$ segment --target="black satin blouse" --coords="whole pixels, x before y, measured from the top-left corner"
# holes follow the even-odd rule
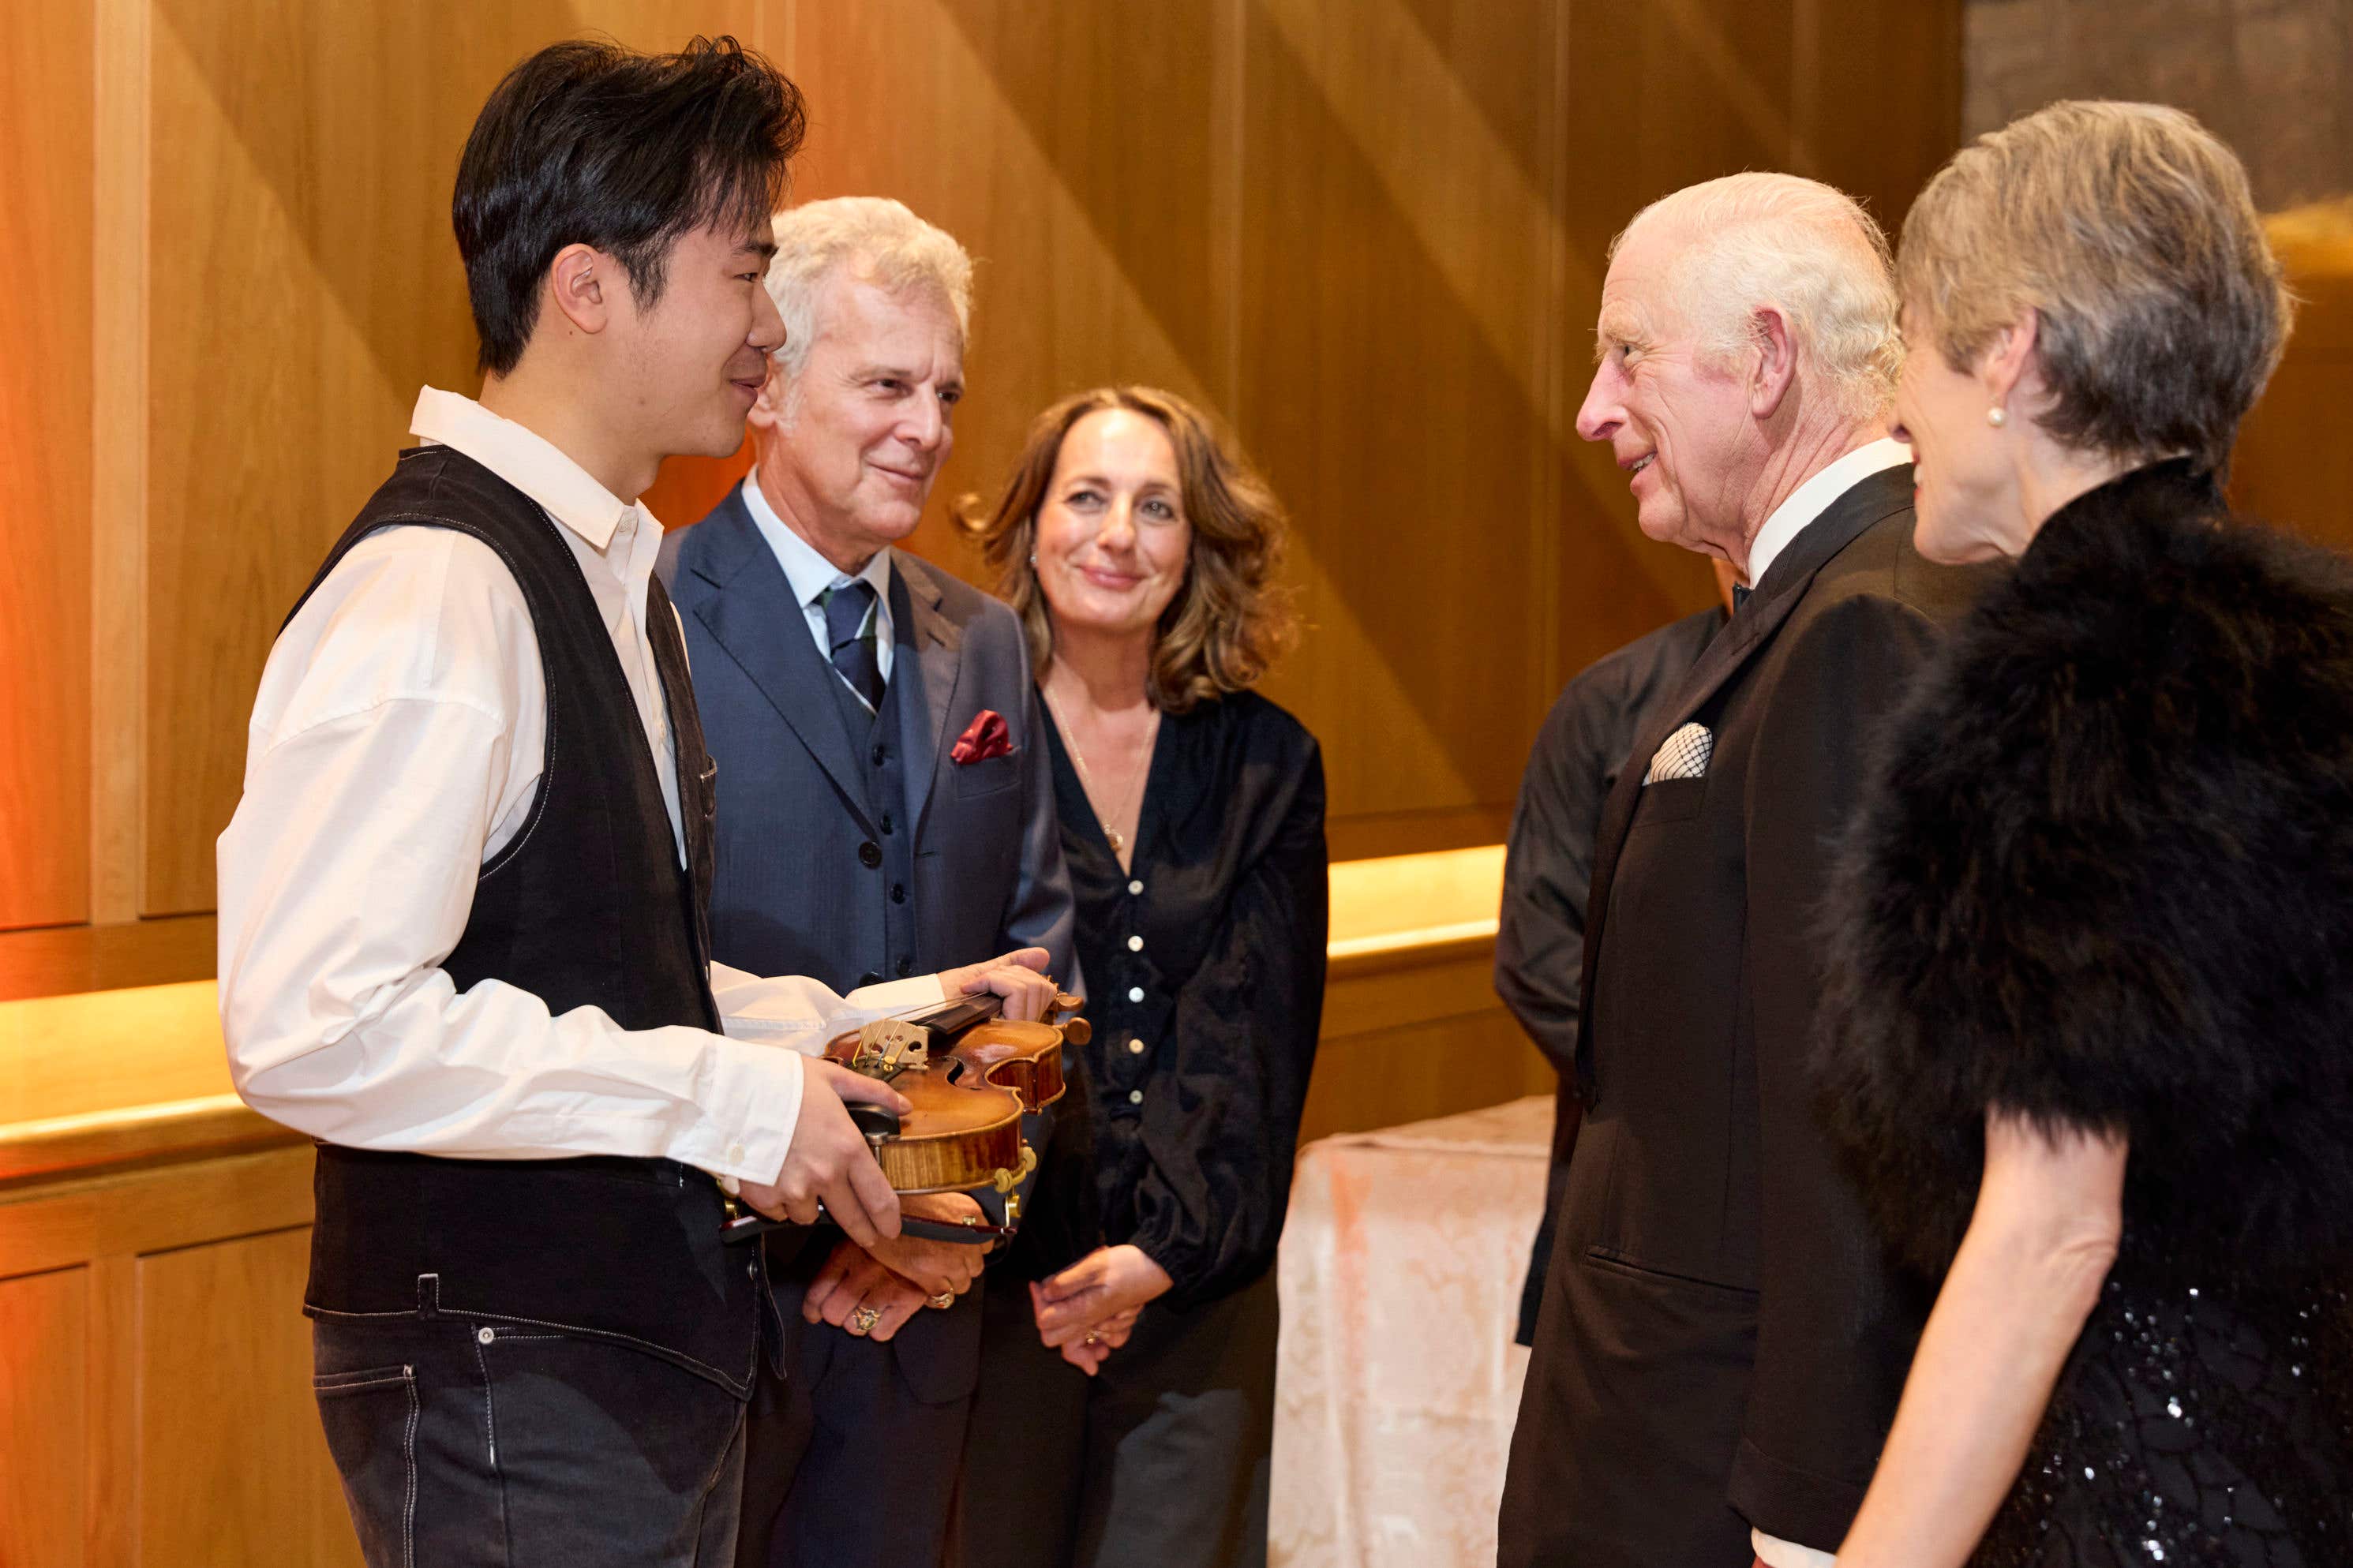
[[[1324,774],[1316,740],[1280,706],[1246,691],[1164,717],[1145,781],[1132,868],[1119,867],[1054,723],[1046,724],[1064,851],[1077,903],[1076,941],[1092,1035],[1060,1107],[1019,1257],[1033,1276],[1064,1265],[1094,1243],[1136,1245],[1172,1276],[1171,1304],[1194,1305],[1246,1286],[1271,1264],[1285,1213],[1299,1121],[1319,1033],[1329,921]]]

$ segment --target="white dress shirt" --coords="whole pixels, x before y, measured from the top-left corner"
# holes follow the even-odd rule
[[[827,589],[844,587],[853,581],[864,581],[873,588],[876,597],[873,617],[876,657],[881,676],[887,684],[892,668],[893,622],[890,606],[891,552],[880,549],[856,574],[843,574],[780,517],[760,489],[756,468],[743,482],[744,500],[757,527],[781,565],[821,658],[829,665],[832,658],[829,634],[820,597]]]
[[[802,1058],[844,1027],[941,999],[934,975],[865,988],[844,998],[807,978],[760,979],[714,963],[711,974],[726,1036],[682,1026],[628,1031],[596,1006],[554,1016],[539,997],[495,978],[460,993],[441,965],[463,934],[480,864],[512,839],[530,812],[543,764],[546,688],[530,612],[518,584],[491,546],[452,529],[393,525],[350,550],[278,638],[256,696],[242,801],[218,844],[220,1007],[233,1079],[246,1102],[285,1126],[345,1146],[490,1158],[606,1154],[668,1157],[714,1173],[768,1183],[780,1173],[800,1103]],[[596,598],[639,711],[682,862],[674,752],[645,622],[660,526],[638,505],[621,502],[552,444],[461,395],[425,388],[411,433],[464,453],[529,495],[555,521]]]
[[[1749,546],[1748,581],[1758,585],[1778,554],[1840,497],[1869,476],[1912,462],[1911,449],[1904,443],[1882,437],[1847,453],[1807,479],[1774,510]],[[1760,1531],[1752,1531],[1752,1547],[1758,1560],[1771,1568],[1834,1568],[1833,1553],[1778,1539]]]
[[[1748,546],[1747,583],[1753,587],[1760,586],[1774,560],[1803,530],[1820,516],[1841,495],[1870,476],[1913,461],[1909,446],[1883,437],[1848,452],[1804,481],[1770,514]]]

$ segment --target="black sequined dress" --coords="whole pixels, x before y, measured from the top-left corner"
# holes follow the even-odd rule
[[[2047,1126],[2115,1130],[2129,1138],[2120,1255],[2057,1384],[2018,1480],[1971,1561],[1979,1568],[2353,1568],[2353,563],[2231,518],[2211,477],[2177,459],[2095,489],[2049,519],[2014,570],[1957,629],[1892,729],[1841,860],[1828,910],[1822,1103],[1891,1241],[1932,1279],[1950,1264],[1980,1186],[1989,1108],[2028,1114]]]
[[[2347,1338],[2353,1310],[2343,1290],[2315,1286],[2301,1292],[2238,1294],[2208,1285],[2139,1286],[2112,1276],[2063,1373],[2019,1483],[1972,1560],[1977,1568],[2118,1568],[2164,1563],[2179,1568],[2319,1568],[2353,1563],[2352,1431],[2348,1431]]]

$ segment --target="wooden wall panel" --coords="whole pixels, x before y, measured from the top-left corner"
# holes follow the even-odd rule
[[[916,547],[972,577],[984,573],[946,522],[955,498],[994,490],[1035,411],[1069,390],[1119,379],[1167,384],[1224,415],[1293,508],[1306,641],[1269,686],[1325,740],[1336,852],[1358,857],[1500,837],[1530,735],[1563,679],[1601,653],[1708,596],[1704,563],[1639,538],[1620,475],[1573,434],[1606,239],[1645,200],[1729,168],[1790,166],[1848,184],[1890,217],[1950,142],[1959,88],[1957,0],[1666,0],[1639,8],[1584,0],[522,0],[507,6],[242,0],[32,0],[0,71],[14,129],[0,142],[30,286],[0,303],[0,927],[92,918],[137,948],[135,917],[203,911],[212,905],[214,842],[236,799],[252,689],[273,630],[326,544],[387,468],[420,383],[472,387],[471,336],[445,209],[458,148],[483,95],[508,64],[548,38],[599,29],[642,47],[727,29],[779,58],[809,94],[813,118],[797,194],[894,194],[961,237],[980,261],[979,311],[958,445]],[[673,463],[653,500],[672,525],[692,521],[739,470],[741,459]],[[195,949],[177,938],[129,973],[173,978]],[[100,425],[90,404],[99,362],[125,403]]]
[[[474,344],[447,211],[458,154],[481,100],[510,64],[541,43],[595,28],[638,47],[675,47],[695,31],[755,31],[750,5],[637,0],[571,6],[554,0],[487,7],[440,0],[421,8],[383,0],[326,7],[290,0],[156,0],[153,65],[150,617],[143,913],[202,910],[213,903],[214,842],[237,801],[253,688],[278,626],[329,544],[390,468],[420,384],[472,391]]]
[[[1324,737],[1336,853],[1377,853],[1499,838],[1546,687],[1549,584],[1528,565],[1538,531],[1549,535],[1558,412],[1546,378],[1559,329],[1552,288],[1551,136],[1559,10],[1550,0],[1367,6],[1334,0],[1270,0],[1250,7],[1244,72],[1240,426],[1297,519],[1301,593],[1313,640],[1269,689]],[[1477,40],[1516,40],[1500,51]]]
[[[300,1563],[316,1568],[361,1563],[358,1548],[309,1394],[309,1323],[297,1310],[308,1272],[308,1227],[185,1248],[140,1261],[140,1485],[141,1561],[158,1565],[178,1563]]]
[[[0,929],[79,921],[89,918],[90,760],[90,539],[93,421],[92,296],[93,26],[90,0],[28,0],[9,9],[6,44],[0,51],[0,251],[9,258],[7,287],[0,289]]]
[[[2301,303],[2284,359],[2262,399],[2242,425],[2233,460],[2232,499],[2242,510],[2289,527],[2338,550],[2353,550],[2353,517],[2348,517],[2344,499],[2353,486],[2353,448],[2341,437],[2348,390],[2353,390],[2353,204],[2286,215],[2272,224],[2272,240]]]
[[[11,1568],[76,1568],[86,1562],[82,1535],[85,1492],[85,1447],[88,1438],[89,1270],[74,1268],[0,1281],[0,1562]]]
[[[1231,292],[1219,240],[1229,36],[1219,0],[1181,0],[1145,6],[1027,4],[1020,0],[867,0],[855,6],[772,5],[768,33],[811,103],[811,138],[796,174],[794,201],[849,194],[892,195],[957,237],[976,259],[976,304],[955,447],[913,547],[978,581],[987,574],[949,522],[949,509],[967,492],[994,499],[1036,413],[1068,392],[1118,380],[1155,384],[1217,406],[1229,380]]]
[[[1530,1095],[1554,1093],[1557,1075],[1500,1005],[1458,1016],[1323,1041],[1301,1121],[1300,1144],[1335,1133],[1361,1131],[1467,1110]]]

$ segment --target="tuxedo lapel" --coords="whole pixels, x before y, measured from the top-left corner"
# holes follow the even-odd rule
[[[920,838],[929,801],[937,783],[963,663],[962,630],[939,610],[943,595],[930,564],[894,549],[892,573],[893,614],[896,625],[893,682],[911,677],[917,682],[899,693],[899,721],[904,755],[907,816]]]
[[[846,805],[864,823],[867,816],[858,767],[827,682],[839,679],[818,653],[783,570],[737,493],[733,493],[697,531],[715,531],[691,569],[708,585],[692,610],[718,645],[743,668],[790,730],[830,777]]]
[[[1634,816],[1650,761],[1667,738],[1687,722],[1760,654],[1799,605],[1819,572],[1864,531],[1912,500],[1909,467],[1872,474],[1841,495],[1787,546],[1745,605],[1710,644],[1671,701],[1638,736],[1604,808],[1595,847],[1580,993],[1587,1000],[1580,1016],[1577,1058],[1580,1092],[1589,1109],[1598,1095],[1591,1068],[1590,1005],[1615,872]]]

